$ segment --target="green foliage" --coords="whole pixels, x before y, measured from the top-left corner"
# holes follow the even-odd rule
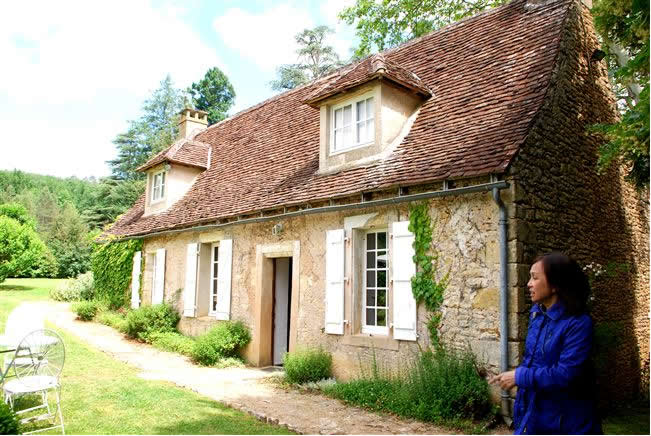
[[[395,0],[378,2],[373,0],[357,0],[354,5],[346,8],[339,14],[339,18],[348,24],[356,26],[356,34],[360,42],[354,53],[355,58],[365,57],[377,50],[381,51],[395,46],[414,38],[425,34],[468,16],[473,15],[485,9],[504,4],[507,0],[479,0],[470,2],[463,0]]]
[[[110,310],[100,310],[95,317],[95,321],[111,327],[125,334],[127,326],[127,323],[124,315],[119,312]]]
[[[167,304],[163,303],[149,306],[143,306],[135,310],[130,311],[127,315],[125,332],[129,337],[146,342],[151,342],[151,335],[155,333],[176,332],[176,327],[181,317],[174,308]]]
[[[306,349],[284,354],[283,361],[287,381],[291,383],[300,384],[311,382],[315,382],[332,377],[332,357],[330,353],[322,349]]]
[[[45,232],[45,241],[52,252],[57,261],[58,267],[57,277],[65,278],[69,277],[73,277],[90,270],[91,243],[86,236],[90,230],[72,203],[66,203],[63,207],[57,210]]]
[[[135,252],[142,249],[142,240],[132,240],[122,241],[116,240],[102,244],[97,244],[92,255],[92,268],[94,279],[95,292],[97,297],[108,301],[110,307],[114,309],[124,306],[128,300],[128,289],[131,279],[133,264],[133,256]]]
[[[5,204],[0,204],[0,216],[4,216],[15,219],[17,221],[22,225],[26,225],[31,228],[35,230],[36,228],[36,223],[35,219],[31,216],[26,208],[22,205],[18,203],[7,203]]]
[[[191,97],[195,108],[201,110],[208,112],[208,120],[209,124],[214,124],[226,118],[228,110],[234,105],[235,93],[234,89],[227,76],[218,67],[213,67],[207,71],[203,79],[196,83],[192,83],[191,87],[188,89],[188,93]]]
[[[84,218],[91,228],[96,229],[100,229],[113,222],[133,205],[144,192],[146,183],[144,179],[132,179],[120,180],[112,178],[106,178],[101,180],[93,197],[94,202],[92,206],[84,212]]]
[[[492,412],[488,383],[477,373],[475,357],[469,352],[462,353],[438,347],[434,350],[421,351],[402,376],[383,375],[375,370],[373,376],[327,386],[324,390],[327,394],[352,404],[379,411],[395,413],[400,416],[432,422],[448,424],[457,424],[459,420],[473,420],[488,417]]]
[[[612,80],[617,98],[621,116],[617,123],[592,126],[592,130],[602,132],[607,142],[600,148],[599,169],[602,171],[621,159],[627,167],[627,178],[638,188],[649,187],[649,51],[649,0],[596,0],[591,11],[593,15],[596,29],[603,42],[603,47],[608,55],[609,74]]]
[[[93,273],[89,271],[89,272],[78,275],[76,279],[67,280],[56,287],[50,290],[50,298],[57,301],[67,301],[92,300],[94,296],[94,286]]]
[[[617,322],[600,322],[595,324],[594,329],[594,333],[592,357],[597,374],[602,373],[612,361],[613,354],[616,348],[619,344],[623,329],[621,323]]]
[[[427,203],[410,204],[409,217],[410,221],[408,229],[414,234],[414,255],[413,259],[416,266],[416,272],[411,281],[412,292],[417,303],[423,302],[426,308],[431,314],[427,325],[432,343],[438,344],[438,328],[441,316],[440,307],[443,301],[443,296],[448,283],[449,274],[445,274],[441,279],[437,281],[437,274],[439,258],[438,253],[432,246],[433,235],[433,228]]]
[[[79,301],[81,302],[74,303],[72,307],[73,312],[75,312],[80,320],[85,321],[91,321],[96,315],[98,311],[99,306],[96,301]]]
[[[229,321],[220,322],[220,323],[204,334],[197,337],[192,352],[192,357],[195,362],[208,366],[216,364],[219,360],[229,357],[237,357],[242,349],[250,342],[251,338],[250,332],[247,326],[240,321],[235,322]]]
[[[45,256],[47,249],[45,245],[30,225],[23,225],[15,219],[4,216],[0,216],[0,283],[8,277],[19,277],[38,267],[38,262]]]
[[[312,29],[305,29],[301,32],[296,34],[295,39],[299,47],[297,53],[299,62],[296,64],[288,64],[282,65],[277,69],[278,79],[270,82],[271,88],[277,91],[291,89],[309,82],[330,73],[343,64],[332,46],[325,45],[325,40],[328,34],[333,33],[333,30],[327,26],[322,25]]]
[[[16,414],[9,405],[4,403],[5,402],[0,402],[0,435],[13,435],[20,434],[19,429],[19,420]]]
[[[187,356],[191,356],[194,347],[195,341],[192,337],[185,336],[177,332],[154,332],[149,335],[150,342],[155,347],[164,351],[176,352]]]

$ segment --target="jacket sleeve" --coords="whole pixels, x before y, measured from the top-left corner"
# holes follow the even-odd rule
[[[544,390],[558,389],[567,387],[579,374],[585,362],[589,359],[592,346],[592,322],[589,316],[585,315],[575,319],[569,323],[561,353],[558,362],[551,366],[533,368],[517,367],[515,375],[516,385],[521,388],[534,388]]]

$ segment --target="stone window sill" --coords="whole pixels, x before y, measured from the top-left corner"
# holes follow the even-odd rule
[[[361,347],[384,349],[397,351],[399,348],[399,341],[389,336],[382,336],[363,334],[356,334],[354,335],[345,335],[342,339],[342,344],[347,345]]]

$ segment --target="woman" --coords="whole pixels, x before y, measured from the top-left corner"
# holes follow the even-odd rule
[[[586,306],[590,290],[588,279],[576,262],[561,253],[551,253],[537,258],[530,270],[530,279],[527,285],[534,304],[530,312],[530,319],[522,363],[515,370],[502,373],[492,378],[491,382],[506,390],[519,386],[513,412],[515,434],[602,434],[601,425],[596,412],[594,385],[595,381],[590,360],[593,335],[593,325]]]

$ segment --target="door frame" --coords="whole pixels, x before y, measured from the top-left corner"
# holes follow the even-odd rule
[[[274,258],[283,257],[292,257],[292,272],[291,279],[292,293],[290,303],[290,321],[288,350],[292,352],[296,347],[297,337],[298,304],[300,293],[299,283],[300,279],[300,241],[288,241],[280,243],[256,245],[256,281],[255,298],[253,311],[254,321],[252,340],[247,355],[250,362],[254,365],[260,367],[273,365],[273,349],[272,345],[273,337],[273,310]],[[271,334],[264,335],[263,332],[271,332]]]

